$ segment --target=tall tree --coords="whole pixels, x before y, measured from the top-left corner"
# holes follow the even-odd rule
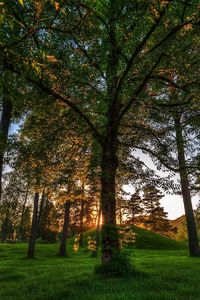
[[[142,120],[143,116],[143,102],[148,103],[148,83],[157,72],[160,65],[167,66],[173,57],[184,55],[181,51],[177,55],[177,49],[183,40],[187,39],[187,35],[182,38],[182,29],[186,26],[198,26],[198,13],[196,9],[196,0],[190,7],[187,1],[176,5],[171,1],[140,1],[105,1],[88,1],[63,3],[57,6],[53,14],[51,4],[45,2],[39,9],[32,2],[24,1],[24,6],[20,12],[28,23],[31,18],[32,26],[27,26],[30,30],[23,29],[20,37],[23,43],[30,34],[31,27],[31,38],[26,44],[25,59],[17,53],[13,54],[10,50],[13,47],[6,42],[4,46],[9,62],[6,62],[6,68],[21,75],[22,63],[27,60],[31,61],[35,71],[32,75],[26,64],[24,76],[28,81],[72,109],[78,117],[81,125],[86,124],[101,147],[101,199],[103,222],[102,247],[102,264],[108,263],[119,251],[119,245],[116,224],[116,201],[115,192],[116,174],[118,166],[119,132],[123,130],[123,122],[132,115]],[[36,49],[28,59],[26,53],[30,47]],[[18,59],[19,64],[13,66],[12,61]],[[34,12],[30,15],[30,6]],[[49,17],[47,22],[45,17],[47,13]],[[21,42],[18,38],[15,45]],[[129,135],[133,134],[129,130]]]
[[[143,217],[144,211],[143,202],[139,192],[140,191],[136,190],[135,193],[132,194],[130,200],[127,200],[126,207],[126,214],[127,218],[131,224],[137,225],[138,224],[142,223],[143,221],[144,215]]]
[[[161,206],[160,201],[163,197],[164,195],[160,193],[160,191],[154,186],[146,186],[144,189],[143,201],[145,209],[145,216],[146,218],[144,222],[147,227],[152,230],[156,232],[158,232],[165,235],[168,235],[170,231],[174,231],[168,219],[167,218],[167,213],[165,212],[163,207]]]

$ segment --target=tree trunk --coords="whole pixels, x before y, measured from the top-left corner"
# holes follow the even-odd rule
[[[99,243],[100,239],[100,235],[101,223],[100,224],[101,220],[102,209],[101,206],[101,202],[100,202],[98,214],[97,219],[96,234],[96,253],[98,253]]]
[[[122,210],[121,203],[121,199],[119,199],[119,225],[122,225]]]
[[[24,218],[24,214],[25,210],[28,197],[29,188],[29,184],[27,187],[27,188],[24,201],[22,209],[21,217],[18,233],[18,241],[21,241],[22,239],[22,227]]]
[[[43,212],[44,205],[45,201],[45,189],[43,189],[41,198],[40,202],[40,206],[38,216],[38,222],[37,220],[38,226],[38,236],[41,236],[42,228],[41,223],[41,219]]]
[[[67,238],[69,225],[70,211],[70,207],[71,203],[70,201],[66,201],[64,205],[64,221],[62,234],[60,246],[59,252],[59,256],[63,256],[61,257],[67,256]]]
[[[1,201],[2,189],[2,182],[3,166],[3,162],[4,154],[6,149],[6,145],[8,137],[9,128],[11,123],[12,111],[12,102],[4,97],[3,98],[3,104],[1,117],[0,126],[0,138],[1,142],[0,149],[0,199]]]
[[[120,250],[118,234],[118,230],[116,224],[116,202],[115,187],[116,173],[118,165],[117,153],[118,145],[118,139],[119,119],[121,104],[119,78],[118,74],[119,72],[119,50],[120,46],[117,42],[117,35],[116,20],[118,13],[118,7],[114,1],[110,1],[110,5],[108,18],[109,30],[109,40],[107,58],[106,78],[107,92],[106,100],[107,106],[107,110],[106,114],[107,118],[107,122],[105,128],[105,134],[101,146],[102,153],[101,156],[101,196],[102,218],[103,223],[102,226],[102,264],[106,264],[119,253]]]
[[[115,186],[115,180],[118,163],[115,151],[114,150],[109,143],[105,143],[105,144],[102,150],[102,154],[101,169],[102,173],[101,178],[101,195],[102,217],[103,221],[102,230],[102,263],[104,264],[109,262],[120,250],[117,230],[116,223],[116,209]]]
[[[35,248],[35,244],[37,232],[37,221],[38,209],[39,197],[39,193],[37,192],[35,192],[34,199],[34,204],[33,213],[31,229],[31,233],[29,241],[29,245],[28,249],[27,258],[34,258]]]
[[[192,205],[190,192],[188,175],[185,157],[184,142],[183,138],[181,122],[181,118],[180,114],[176,113],[174,118],[176,134],[176,140],[178,153],[178,157],[180,173],[181,187],[184,205],[186,218],[187,227],[189,244],[189,248],[190,256],[200,256],[200,253],[197,233],[194,215]]]
[[[80,218],[80,225],[79,232],[80,236],[79,241],[79,246],[82,247],[83,245],[83,225],[84,209],[84,199],[82,199],[81,202]],[[83,194],[84,196],[84,192],[83,190]]]

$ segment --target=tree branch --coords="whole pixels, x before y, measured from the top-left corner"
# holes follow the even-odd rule
[[[88,59],[92,66],[98,70],[103,78],[105,79],[105,77],[102,70],[101,69],[95,61],[94,63],[94,61],[90,56],[85,48],[81,46],[75,37],[73,35],[73,38],[75,42],[80,49],[83,53],[87,59]]]
[[[158,59],[152,67],[150,71],[144,78],[142,82],[136,91],[134,95],[125,106],[121,112],[120,114],[117,122],[121,122],[120,121],[128,110],[132,104],[133,102],[137,100],[137,97],[143,89],[146,84],[148,81],[152,73],[156,68],[159,64],[164,55],[163,52],[159,57]]]
[[[148,54],[152,52],[158,48],[160,46],[167,40],[172,36],[178,31],[186,25],[191,23],[191,20],[189,20],[183,23],[179,24],[172,29],[164,38],[163,36],[163,39],[156,44],[147,52]]]
[[[93,133],[94,136],[98,142],[102,145],[103,141],[103,137],[102,136],[98,131],[87,115],[80,110],[77,105],[76,105],[69,100],[70,97],[67,97],[58,92],[55,91],[45,85],[44,85],[42,81],[38,81],[28,76],[23,76],[26,80],[36,86],[40,89],[45,92],[49,95],[53,96],[56,100],[60,100],[64,103],[68,105],[71,109],[85,121]],[[14,67],[10,65],[6,65],[5,67],[12,72],[22,76],[22,73],[14,69]]]
[[[148,153],[159,160],[165,167],[171,171],[175,172],[176,173],[180,171],[180,169],[178,168],[173,168],[173,167],[168,165],[158,154],[148,148],[147,148],[143,146],[137,146],[135,145],[131,147],[144,151]]]
[[[151,36],[158,26],[165,13],[166,9],[167,8],[163,8],[160,13],[158,17],[155,19],[153,24],[149,30],[146,35],[140,43],[136,48],[128,62],[126,67],[120,78],[118,85],[118,88],[119,90],[123,82],[130,70],[132,66],[134,61],[137,56],[141,51],[144,47]]]

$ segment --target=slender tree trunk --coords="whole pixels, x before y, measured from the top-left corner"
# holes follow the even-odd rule
[[[40,203],[39,211],[38,216],[38,222],[37,220],[38,226],[38,236],[41,236],[42,227],[41,224],[41,218],[43,211],[45,200],[45,189],[43,189],[41,198]]]
[[[102,216],[103,220],[102,231],[102,263],[104,264],[109,262],[120,250],[117,230],[116,223],[116,209],[115,186],[115,180],[118,163],[115,151],[114,150],[109,143],[105,143],[104,147],[102,150],[102,155],[101,168],[102,172],[101,179],[101,194]]]
[[[1,201],[2,189],[2,182],[3,166],[3,162],[4,154],[6,149],[6,145],[8,137],[8,133],[11,122],[12,112],[12,102],[5,97],[3,97],[3,104],[1,117],[0,124],[0,142],[1,140],[0,147],[0,199]]]
[[[135,214],[135,210],[133,208],[132,213],[132,224],[136,226]]]
[[[99,244],[100,240],[100,236],[101,222],[101,216],[102,212],[101,203],[100,201],[99,208],[97,219],[96,234],[96,253],[98,253]]]
[[[69,225],[70,213],[70,207],[71,203],[70,201],[66,201],[64,205],[64,221],[62,234],[60,246],[59,252],[59,256],[63,256],[61,257],[67,256],[67,238]]]
[[[119,199],[119,224],[122,225],[122,212],[121,203],[121,199]]]
[[[178,154],[178,158],[180,171],[181,187],[184,205],[186,218],[187,227],[189,243],[189,248],[190,256],[200,256],[199,244],[198,239],[195,221],[192,205],[190,192],[188,175],[185,157],[184,142],[182,131],[181,120],[181,115],[177,113],[176,113],[174,118],[176,134],[176,139]]]
[[[38,209],[39,197],[39,193],[37,192],[35,192],[34,199],[34,204],[32,220],[31,231],[31,233],[29,241],[29,245],[28,249],[27,258],[34,258],[35,248],[35,244],[37,233],[37,223]]]
[[[24,201],[22,208],[21,218],[18,232],[18,240],[21,241],[22,239],[22,229],[24,217],[24,214],[25,210],[28,197],[29,187],[29,185],[27,185],[27,188]]]
[[[79,246],[82,247],[83,245],[83,225],[84,209],[84,199],[82,199],[81,202],[80,218],[80,225],[79,232],[80,236],[79,241]],[[83,194],[84,196],[84,192],[83,190]]]

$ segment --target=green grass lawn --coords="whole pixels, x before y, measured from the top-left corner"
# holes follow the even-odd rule
[[[187,249],[165,250],[148,250],[136,249],[131,252],[131,258],[133,263],[136,267],[140,274],[135,277],[121,278],[103,278],[94,273],[94,266],[99,263],[100,258],[93,258],[82,251],[74,254],[70,248],[70,256],[66,258],[60,258],[55,255],[58,249],[58,244],[48,245],[37,244],[36,255],[36,260],[25,260],[25,256],[27,244],[0,244],[0,300],[16,299],[21,300],[62,300],[68,299],[75,300],[129,300],[133,299],[140,300],[196,300],[200,299],[200,258],[189,258],[187,255]]]

